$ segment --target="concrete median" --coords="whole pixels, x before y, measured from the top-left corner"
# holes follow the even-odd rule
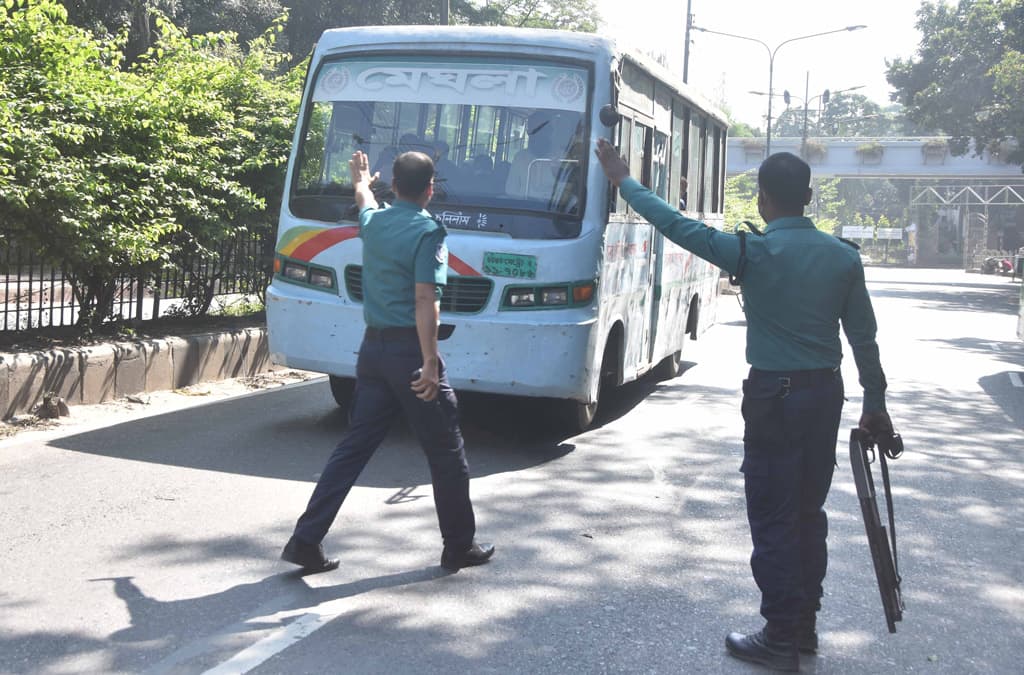
[[[59,396],[70,406],[99,403],[139,393],[175,389],[203,382],[256,375],[274,368],[269,359],[265,328],[252,328],[168,338],[115,342],[72,348],[64,348],[22,353],[0,353],[0,420],[30,412],[48,396]]]

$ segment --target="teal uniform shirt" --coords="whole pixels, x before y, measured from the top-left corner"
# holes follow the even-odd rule
[[[877,326],[865,283],[863,266],[856,249],[815,228],[810,218],[786,217],[769,222],[762,237],[751,233],[746,236],[746,264],[741,282],[747,326],[747,363],[760,370],[789,371],[839,367],[842,357],[839,329],[840,321],[852,349],[864,391],[863,412],[885,411],[884,393],[886,386],[875,337]],[[711,228],[682,214],[632,178],[625,179],[619,188],[624,200],[671,241],[735,275],[740,257],[740,236]]]
[[[431,217],[429,213],[410,202],[398,200],[391,207],[379,209],[367,207],[360,212],[360,237],[363,241],[363,266],[362,270],[364,318],[367,326],[375,328],[402,327],[415,327],[415,283],[437,284],[440,298],[440,286],[446,285],[448,253],[445,242],[446,230]]]

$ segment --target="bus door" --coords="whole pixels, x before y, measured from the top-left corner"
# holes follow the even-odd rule
[[[646,356],[648,362],[653,363],[656,356],[656,349],[659,342],[665,342],[660,333],[664,307],[670,299],[666,295],[669,291],[664,276],[666,264],[665,250],[667,242],[666,238],[656,231],[652,231],[653,240],[652,245],[651,268],[652,298],[650,318],[650,336],[647,347]],[[661,198],[669,200],[669,136],[656,128],[650,135],[650,189]]]
[[[656,276],[658,258],[655,249],[657,240],[663,239],[647,221],[633,213],[632,223],[627,250],[634,261],[635,274],[633,287],[635,302],[632,314],[632,330],[636,351],[630,362],[635,365],[637,373],[647,369],[654,342],[654,334],[657,311],[655,294]],[[654,141],[653,126],[638,118],[633,125],[630,146],[630,167],[634,174],[640,176],[641,183],[652,188],[652,145]]]

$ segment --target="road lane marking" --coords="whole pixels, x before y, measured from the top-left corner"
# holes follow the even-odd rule
[[[1009,377],[1013,386],[1019,388],[1024,387],[1024,383],[1021,379],[1018,373],[1014,372],[1009,372]]]
[[[205,671],[203,675],[239,675],[249,672],[282,651],[296,644],[351,609],[352,597],[378,590],[439,579],[450,575],[437,565],[419,570],[391,574],[341,585],[325,591],[339,596],[307,607],[285,609],[263,616],[246,619],[241,624],[256,627],[280,625],[281,626],[213,668]],[[237,635],[240,631],[234,626],[227,629],[218,636],[210,636],[205,642],[212,644],[218,641],[218,637]],[[171,660],[161,665],[166,668],[156,672],[166,672],[167,667],[179,665],[183,662]],[[200,649],[198,653],[206,653],[206,649]],[[191,657],[194,650],[186,650]]]
[[[282,628],[242,650],[226,661],[209,670],[205,671],[204,675],[238,675],[249,672],[285,649],[302,640],[340,615],[342,603],[338,600],[326,603],[327,606],[336,605],[338,611],[314,611],[306,613]]]

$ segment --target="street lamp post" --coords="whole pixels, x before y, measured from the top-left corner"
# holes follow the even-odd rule
[[[842,32],[850,32],[868,27],[864,25],[847,26],[843,28],[790,38],[780,43],[773,49],[766,43],[758,39],[740,35],[718,31],[696,26],[691,24],[690,28],[697,31],[741,39],[758,43],[765,47],[769,55],[768,114],[766,140],[766,156],[770,155],[771,142],[772,101],[774,58],[778,51],[783,45],[800,40]]]

